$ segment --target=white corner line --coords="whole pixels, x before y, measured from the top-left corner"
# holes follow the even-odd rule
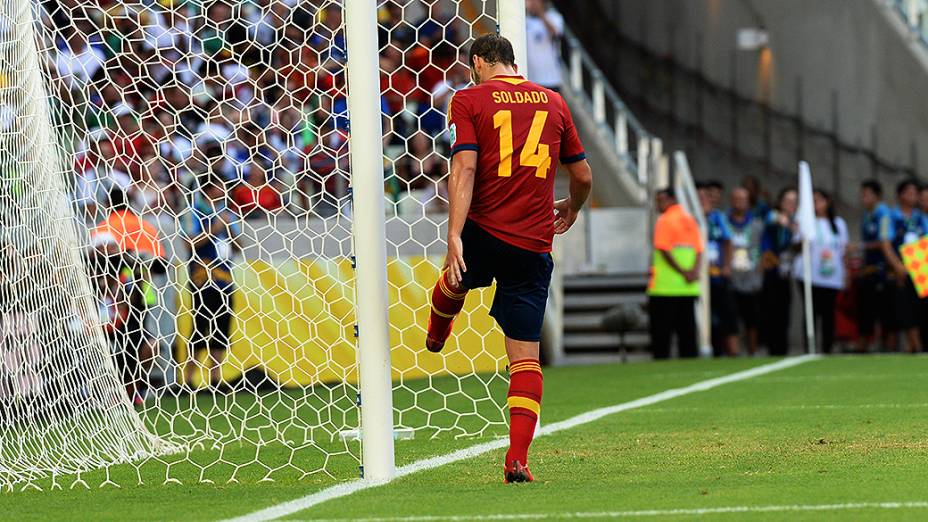
[[[536,437],[544,436],[593,422],[609,415],[654,404],[694,393],[708,390],[727,384],[745,380],[800,365],[821,358],[816,355],[804,355],[778,361],[720,377],[698,382],[681,388],[671,389],[631,401],[588,411],[565,420],[544,425]],[[385,482],[359,479],[322,489],[315,493],[234,518],[222,522],[260,522],[273,520],[299,512],[330,500],[350,495],[359,491],[380,486]],[[420,460],[397,468],[396,478],[431,469],[477,456],[504,447],[508,444],[508,439],[502,438],[478,444],[446,454]]]

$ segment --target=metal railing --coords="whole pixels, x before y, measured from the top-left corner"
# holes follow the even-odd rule
[[[928,46],[928,0],[889,0],[894,6],[896,11],[902,18],[905,23],[924,45]]]
[[[565,27],[563,36],[561,54],[567,80],[567,87],[580,98],[590,112],[598,128],[607,138],[617,156],[627,170],[632,173],[639,186],[647,187],[647,167],[650,141],[652,137],[629,110],[610,84],[604,74],[571,31]]]
[[[708,225],[702,209],[686,155],[682,150],[674,153],[675,180],[674,187],[677,199],[687,212],[695,218],[698,224],[703,244],[707,244],[708,238]],[[712,357],[711,334],[711,299],[709,277],[709,265],[707,255],[701,255],[699,273],[700,295],[697,301],[696,310],[697,323],[699,331],[699,350],[702,357]]]

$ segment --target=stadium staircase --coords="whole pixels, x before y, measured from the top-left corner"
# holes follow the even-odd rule
[[[632,307],[645,317],[648,250],[647,225],[648,217],[649,171],[654,163],[653,154],[660,146],[628,109],[572,32],[566,28],[562,44],[562,64],[565,81],[561,92],[570,107],[594,173],[593,209],[585,212],[560,247],[564,254],[559,261],[561,279],[555,282],[553,295],[560,295],[550,306],[558,317],[548,317],[545,323],[559,323],[562,349],[554,363],[578,364],[626,358],[628,352],[640,352],[650,345],[646,323],[641,322],[624,334],[604,330],[603,323],[606,312],[616,307]],[[559,176],[556,189],[559,196],[568,193],[567,176]]]
[[[623,334],[607,331],[602,327],[606,312],[616,306],[626,305],[644,308],[647,302],[644,292],[647,282],[646,274],[617,273],[597,275],[573,275],[564,278],[564,347],[568,361],[577,362],[607,358],[621,358],[629,351],[633,352],[646,349],[650,342],[647,325],[643,323]]]

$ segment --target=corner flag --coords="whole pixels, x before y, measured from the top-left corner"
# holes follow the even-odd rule
[[[799,202],[797,212],[797,219],[801,236],[805,239],[814,237],[816,233],[816,222],[814,208],[814,202],[811,171],[808,163],[802,160],[799,164],[799,177],[798,188]]]
[[[802,266],[804,286],[804,299],[806,339],[809,353],[815,353],[816,349],[815,338],[815,328],[812,298],[812,277],[811,254],[808,242],[817,235],[814,207],[814,200],[811,171],[808,163],[800,160],[799,167],[799,203],[797,211],[797,221],[802,244]]]

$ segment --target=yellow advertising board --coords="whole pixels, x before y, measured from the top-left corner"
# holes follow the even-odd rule
[[[290,260],[274,264],[257,261],[237,265],[234,274],[236,289],[233,299],[234,313],[231,348],[222,366],[223,380],[233,381],[250,369],[260,369],[280,385],[303,386],[344,381],[357,382],[354,300],[354,270],[348,260]],[[505,367],[505,351],[502,333],[488,314],[493,295],[493,288],[469,292],[464,309],[456,321],[454,333],[441,354],[432,354],[424,348],[425,330],[430,309],[429,294],[438,276],[441,259],[421,257],[394,258],[388,261],[390,335],[393,377],[406,379],[445,374],[459,375],[500,370]],[[182,364],[187,358],[187,343],[192,329],[191,296],[186,281],[182,281],[179,314],[178,362]]]

